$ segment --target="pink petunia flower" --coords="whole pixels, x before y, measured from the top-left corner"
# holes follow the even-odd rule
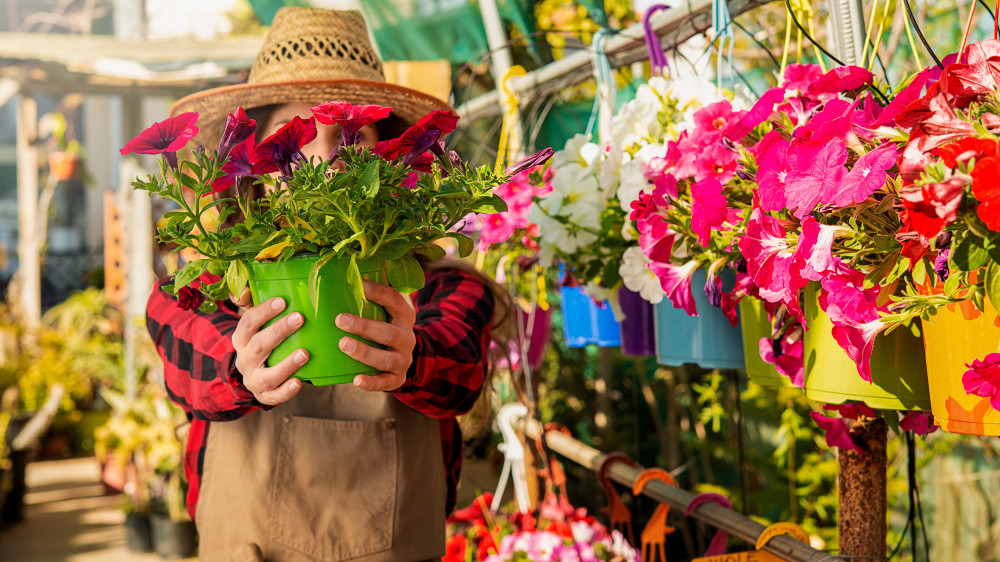
[[[829,317],[833,324],[832,335],[844,351],[856,364],[859,375],[867,382],[871,382],[870,360],[875,339],[887,326],[879,320],[881,312],[887,312],[886,308],[877,306],[876,299],[880,289],[878,286],[867,289],[863,288],[864,274],[839,265],[840,272],[830,274],[822,280],[823,289],[820,293],[819,304]]]
[[[698,316],[691,287],[693,274],[698,266],[698,261],[691,261],[681,266],[658,262],[651,263],[649,267],[657,276],[660,280],[661,286],[675,308],[682,309],[690,316]]]
[[[515,230],[514,224],[509,218],[507,212],[499,212],[501,213],[485,214],[479,215],[481,221],[481,229],[480,238],[481,244],[485,246],[506,242],[513,234]]]
[[[832,69],[825,74],[815,79],[812,83],[810,88],[812,92],[833,93],[837,93],[855,90],[871,82],[874,78],[874,74],[863,68],[855,66],[845,66]]]
[[[823,71],[819,65],[812,64],[808,65],[796,64],[790,64],[785,67],[781,87],[802,92],[809,90],[811,86],[819,77],[823,75]]]
[[[900,429],[907,431],[913,431],[918,435],[926,435],[934,432],[939,428],[934,423],[933,415],[929,412],[913,411],[905,413],[899,425]]]
[[[736,152],[724,146],[720,143],[712,143],[701,150],[695,152],[694,173],[693,178],[697,182],[710,178],[714,178],[721,182],[726,183],[736,174],[738,156]]]
[[[823,409],[838,412],[844,418],[855,420],[861,415],[872,418],[876,415],[872,408],[863,403],[857,402],[852,402],[838,405],[830,404],[823,405]]]
[[[803,277],[810,280],[819,281],[829,272],[835,271],[836,267],[835,259],[832,253],[832,245],[835,237],[840,228],[836,226],[819,224],[816,219],[810,216],[801,222],[801,230],[795,255]]]
[[[754,208],[747,226],[747,231],[738,244],[740,251],[747,259],[748,272],[753,281],[759,288],[761,298],[769,302],[783,302],[789,311],[799,319],[803,317],[798,298],[799,290],[805,287],[807,280],[802,277],[796,265],[794,251],[788,247],[785,230],[777,220],[762,213],[760,209]]]
[[[963,375],[963,385],[967,394],[974,395],[990,399],[990,403],[994,409],[1000,410],[1000,353],[990,353],[983,360],[976,359],[970,364],[966,364],[967,370]]]
[[[825,416],[817,412],[810,412],[810,415],[821,429],[825,430],[825,439],[828,447],[832,448],[836,447],[842,450],[860,450],[850,437],[850,422],[842,418],[833,418]]]
[[[819,144],[811,143],[791,143],[788,156],[789,170],[785,182],[785,195],[788,208],[794,210],[795,217],[802,219],[819,205],[824,204],[836,193],[847,172],[844,166],[849,155],[844,140],[836,138]]]
[[[692,206],[691,215],[691,227],[698,237],[698,241],[703,247],[708,248],[711,229],[717,229],[725,223],[728,214],[727,201],[722,192],[723,186],[718,179],[709,178],[691,185]]]
[[[799,388],[804,388],[804,343],[800,338],[790,344],[785,337],[779,340],[777,344],[770,337],[763,337],[759,342],[758,352],[761,359],[766,362],[773,365],[778,373],[789,378],[792,384]]]
[[[789,143],[777,130],[772,130],[764,136],[754,149],[758,155],[757,190],[760,206],[765,211],[782,211],[786,206],[785,189],[787,176],[789,171],[788,157]]]

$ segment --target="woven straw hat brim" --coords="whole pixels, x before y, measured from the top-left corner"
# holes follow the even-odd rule
[[[245,110],[268,105],[290,103],[304,103],[315,105],[329,101],[338,101],[353,104],[373,104],[392,107],[393,113],[410,126],[429,112],[439,109],[455,111],[449,104],[439,99],[412,89],[377,81],[354,79],[325,79],[321,80],[296,80],[273,83],[244,84],[220,87],[189,95],[175,102],[170,110],[170,117],[186,112],[200,113],[198,124],[200,131],[194,141],[210,150],[217,147],[225,126],[227,114],[234,112],[238,106]]]

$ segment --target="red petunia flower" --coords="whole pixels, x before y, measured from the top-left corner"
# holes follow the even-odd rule
[[[191,310],[200,307],[204,300],[204,295],[198,290],[189,286],[185,286],[178,290],[177,295],[178,301],[177,306],[183,310]]]
[[[985,139],[974,137],[968,137],[946,145],[939,147],[937,151],[943,162],[950,168],[955,168],[959,162],[966,162],[974,157],[977,161],[985,156],[997,156],[997,141],[992,139]]]
[[[220,160],[224,160],[229,155],[231,150],[253,136],[255,131],[256,121],[248,117],[245,111],[240,106],[235,112],[227,115],[227,122],[220,144],[218,152]]]
[[[196,125],[199,113],[187,112],[165,120],[155,123],[127,143],[120,151],[121,156],[132,153],[143,154],[163,154],[172,168],[177,168],[176,152],[198,134],[199,129]]]
[[[1000,184],[997,180],[1000,175],[1000,157],[990,156],[976,162],[971,173],[972,177],[972,192],[974,197],[981,202],[977,209],[977,214],[990,230],[1000,231]]]
[[[296,116],[275,133],[256,146],[252,159],[252,174],[264,174],[279,172],[285,176],[292,176],[292,165],[306,159],[301,149],[316,138],[317,132],[314,117],[306,120]]]
[[[457,126],[460,117],[450,111],[444,110],[436,110],[422,117],[415,125],[407,129],[399,138],[378,142],[373,151],[387,160],[393,160],[409,152],[430,129],[437,129],[441,131],[439,136],[443,136],[452,132]]]
[[[337,102],[331,101],[310,109],[319,123],[341,126],[345,146],[357,144],[361,139],[360,130],[364,127],[370,125],[387,117],[391,114],[393,108],[376,105],[353,105],[343,102]]]
[[[254,151],[254,138],[248,137],[231,149],[229,156],[229,160],[223,165],[222,170],[225,174],[215,179],[212,184],[212,188],[213,192],[218,193],[224,191],[234,185],[238,177],[250,176],[252,172],[252,163],[251,159]]]
[[[466,537],[462,535],[456,535],[449,538],[446,543],[446,554],[441,559],[442,562],[464,562],[466,558],[466,552],[468,545],[468,541]]]

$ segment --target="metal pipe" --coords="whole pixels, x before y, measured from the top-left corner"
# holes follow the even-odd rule
[[[695,509],[691,516],[753,544],[764,530],[765,526],[743,515],[709,501]],[[603,453],[559,432],[548,432],[546,442],[550,449],[591,470],[598,471],[605,457]],[[811,547],[790,537],[782,535],[772,539],[764,546],[763,550],[790,562],[834,562],[842,559]],[[694,497],[691,493],[663,482],[654,480],[647,485],[643,494],[679,510],[685,510]],[[622,463],[616,463],[609,468],[608,474],[612,479],[630,488],[644,468],[632,468]],[[544,430],[538,420],[521,418],[525,435],[536,440]]]
[[[509,86],[523,105],[532,99],[584,81],[593,75],[592,57],[589,51],[581,50],[520,77],[509,79]],[[710,12],[713,0],[688,0],[654,15],[650,22],[658,37],[673,33],[665,46],[669,49],[710,28],[712,24]],[[648,58],[642,24],[635,24],[617,33],[607,42],[606,51],[612,67],[616,68],[637,62]],[[456,110],[462,118],[469,120],[496,115],[501,111],[499,91],[494,90],[466,102]],[[775,0],[729,0],[730,10],[733,17]]]

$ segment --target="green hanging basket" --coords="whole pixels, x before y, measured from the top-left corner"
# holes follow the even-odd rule
[[[377,370],[346,355],[339,347],[339,340],[346,335],[375,347],[382,347],[347,333],[335,325],[337,315],[344,312],[352,312],[352,296],[346,285],[348,259],[331,259],[320,271],[320,281],[317,306],[313,306],[309,296],[308,281],[309,270],[320,256],[302,256],[279,262],[251,262],[249,284],[254,305],[275,297],[282,297],[286,302],[286,308],[282,314],[267,324],[271,324],[294,312],[300,312],[305,320],[301,327],[275,348],[268,360],[268,366],[274,366],[299,348],[309,351],[310,358],[294,375],[301,380],[318,386],[351,383],[357,374],[374,375]],[[386,263],[367,260],[358,263],[363,280],[386,283]],[[383,321],[387,318],[383,307],[367,301],[360,315],[366,318]]]
[[[842,404],[848,401],[860,401],[875,409],[930,411],[930,399],[922,338],[913,336],[906,328],[897,329],[888,335],[877,336],[870,361],[872,378],[870,383],[861,378],[854,362],[846,354],[832,335],[833,324],[818,305],[819,286],[810,282],[805,291],[805,309],[807,330],[804,337],[805,380],[806,396],[813,400],[834,404]]]
[[[772,326],[765,309],[763,301],[749,296],[740,300],[739,307],[740,319],[747,374],[749,378],[757,384],[767,387],[794,387],[789,377],[783,375],[776,370],[775,366],[766,362],[760,357],[759,348],[759,343],[762,338],[771,338]]]

